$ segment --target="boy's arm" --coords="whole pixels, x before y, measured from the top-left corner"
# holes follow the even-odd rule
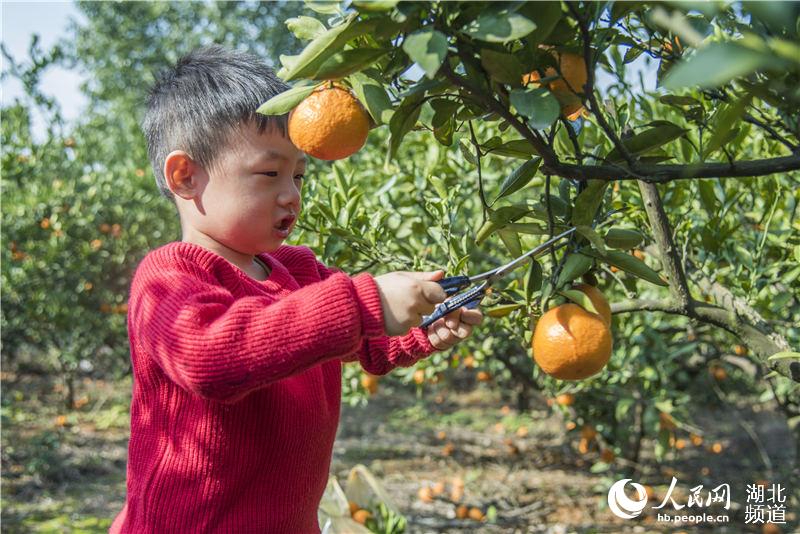
[[[340,273],[334,273],[323,281],[306,286],[277,300],[271,296],[254,296],[235,298],[208,273],[195,265],[188,265],[183,268],[152,266],[142,269],[132,285],[129,313],[130,340],[156,361],[169,377],[182,387],[205,398],[226,402],[235,402],[253,390],[302,371],[324,361],[341,357],[359,349],[365,337],[381,336],[384,332],[380,296],[373,280],[368,274],[352,278]]]
[[[342,361],[349,362],[359,361],[363,369],[371,374],[378,375],[386,374],[396,367],[408,367],[437,350],[430,342],[426,331],[417,327],[411,329],[405,336],[388,336],[368,337],[363,340],[358,351],[344,357]],[[342,272],[335,268],[328,267],[317,261],[317,266],[321,279],[325,280],[332,275]]]

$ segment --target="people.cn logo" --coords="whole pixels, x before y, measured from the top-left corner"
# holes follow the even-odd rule
[[[625,484],[633,479],[622,479],[613,484],[608,493],[608,504],[612,512],[617,516],[624,519],[632,519],[638,516],[646,506],[648,499],[647,493],[644,487],[640,484],[631,482],[637,494],[638,499],[632,499],[627,496],[625,492]]]

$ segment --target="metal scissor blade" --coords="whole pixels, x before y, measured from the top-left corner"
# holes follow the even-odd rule
[[[529,258],[548,250],[551,246],[560,240],[577,230],[573,227],[555,236],[519,257],[504,265],[483,273],[470,277],[470,282],[474,282],[486,279],[488,279],[490,282],[507,274],[515,269]]]

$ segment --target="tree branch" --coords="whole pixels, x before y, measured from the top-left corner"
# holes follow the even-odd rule
[[[603,180],[636,180],[646,176],[645,181],[652,183],[664,183],[679,179],[710,178],[737,178],[762,176],[800,170],[800,154],[788,156],[736,162],[677,165],[665,165],[639,164],[635,170],[615,165],[600,165],[592,166],[561,163],[553,165],[543,161],[542,169],[555,175],[576,180],[598,179]]]
[[[782,360],[768,360],[769,356],[785,350],[785,339],[779,344],[768,335],[752,324],[746,321],[732,310],[698,301],[691,300],[688,309],[670,300],[634,300],[611,304],[612,314],[619,314],[637,311],[657,311],[675,315],[682,315],[697,321],[713,325],[723,329],[737,336],[760,362],[768,368],[796,382],[800,382],[800,361]]]
[[[671,227],[663,206],[656,184],[639,181],[638,183],[646,211],[660,255],[660,260],[667,274],[670,292],[676,303],[684,308],[691,306],[691,298],[682,261],[673,240]]]

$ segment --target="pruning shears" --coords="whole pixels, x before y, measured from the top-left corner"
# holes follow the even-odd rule
[[[448,277],[438,281],[449,298],[445,301],[437,305],[434,311],[431,315],[423,317],[421,327],[425,328],[440,318],[461,307],[476,308],[485,296],[488,289],[495,281],[511,272],[531,258],[538,256],[547,251],[556,243],[576,231],[575,226],[553,237],[526,253],[506,264],[488,271],[471,277],[463,275]],[[460,291],[480,282],[480,284],[462,293]]]
[[[548,240],[526,253],[506,264],[499,267],[471,277],[462,275],[443,278],[438,283],[442,286],[449,298],[445,301],[437,305],[433,313],[429,316],[424,316],[420,327],[425,328],[440,318],[461,307],[474,308],[479,305],[492,283],[511,272],[526,262],[527,258],[534,258],[548,251],[559,241],[577,231],[577,227],[573,227]],[[605,214],[598,226],[603,226],[609,223],[612,215],[626,210],[628,208],[618,208],[610,211]],[[478,285],[461,293],[462,290],[479,282],[483,282]],[[562,247],[567,243],[563,243],[552,249],[556,250]]]

